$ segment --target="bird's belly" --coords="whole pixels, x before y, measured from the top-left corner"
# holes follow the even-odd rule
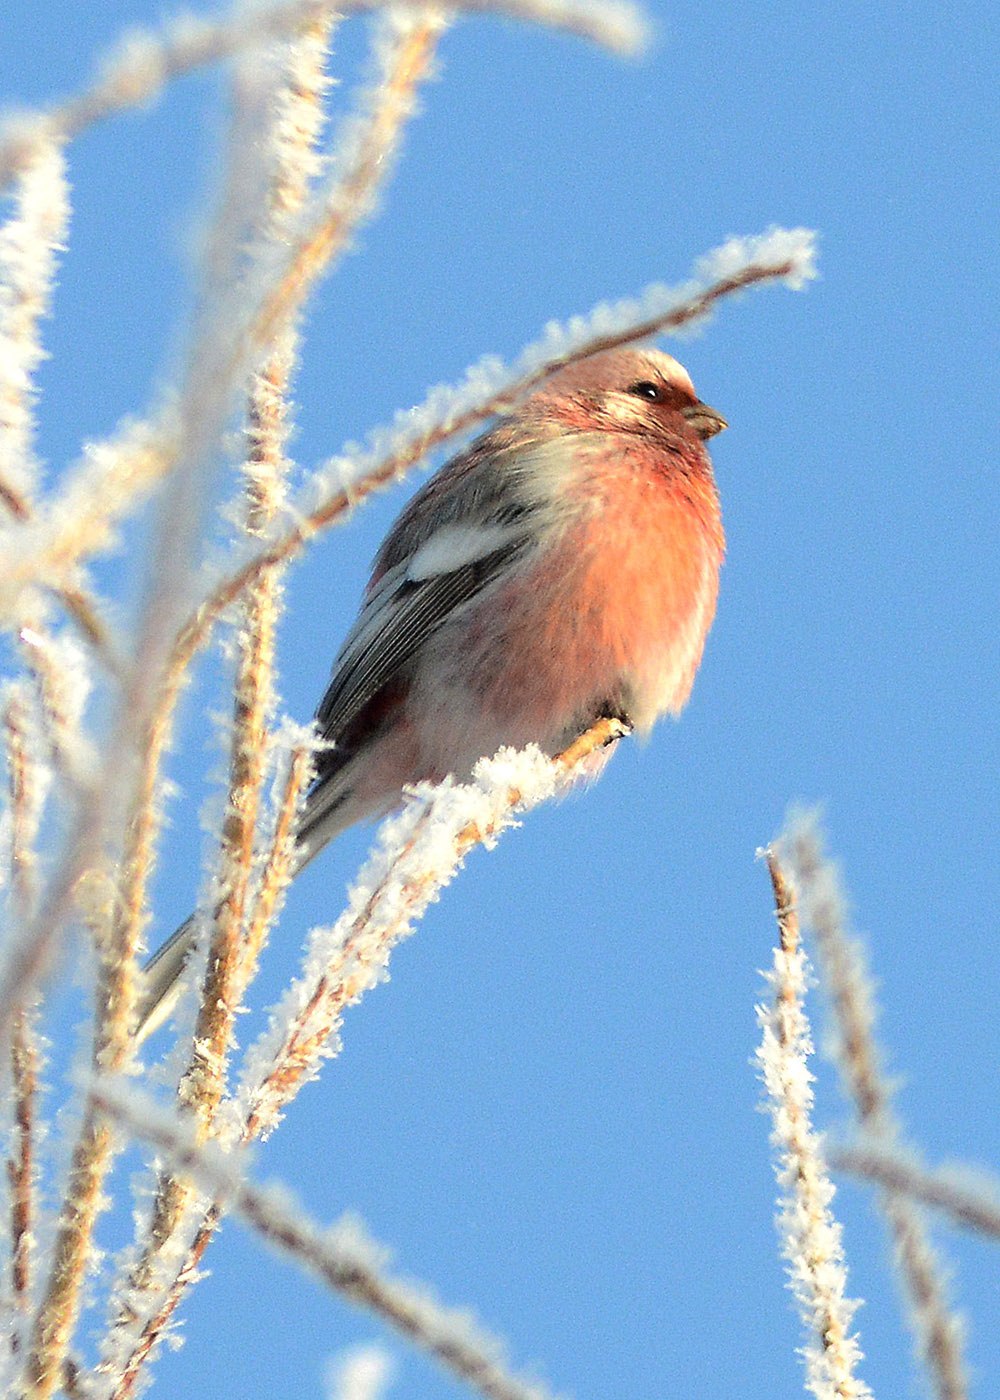
[[[439,631],[416,678],[411,714],[419,725],[419,745],[428,767],[441,771],[466,772],[478,758],[506,744],[520,748],[531,742],[554,754],[603,711],[620,714],[645,732],[662,713],[679,710],[688,696],[716,603],[718,562],[682,514],[661,511],[659,517],[604,522],[599,551],[593,548],[593,530],[567,530],[558,547],[543,551],[536,563],[507,579]],[[659,562],[655,571],[648,568],[650,556]]]

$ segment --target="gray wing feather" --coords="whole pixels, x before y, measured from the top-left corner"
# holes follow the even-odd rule
[[[400,674],[421,645],[456,610],[486,589],[517,555],[536,545],[548,519],[550,497],[537,483],[567,468],[568,458],[562,443],[525,435],[504,424],[484,435],[427,483],[404,510],[383,545],[375,562],[377,582],[370,587],[355,623],[335,661],[331,681],[315,716],[322,736],[334,743],[364,708],[393,677]],[[416,579],[409,573],[414,560],[440,530],[464,527],[503,535],[503,544],[480,556]]]
[[[399,675],[427,638],[462,605],[473,600],[510,565],[512,559],[532,546],[532,536],[523,534],[477,560],[418,582],[398,577],[384,593],[380,586],[388,580],[381,579],[341,652],[330,683],[317,712],[317,722],[323,737],[334,742],[392,678]]]

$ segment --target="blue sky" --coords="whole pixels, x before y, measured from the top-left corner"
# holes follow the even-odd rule
[[[392,979],[347,1015],[343,1055],[305,1092],[257,1160],[257,1175],[286,1180],[321,1219],[355,1208],[399,1262],[508,1338],[513,1360],[575,1397],[771,1397],[799,1393],[798,1330],[776,1251],[766,1122],[756,1110],[754,1005],[773,935],[766,874],[753,858],[793,801],[822,802],[879,982],[883,1032],[909,1132],[929,1157],[1000,1165],[997,1016],[997,536],[996,9],[983,5],[656,4],[656,45],[644,61],[617,61],[572,39],[493,19],[462,22],[449,36],[380,216],[314,302],[307,325],[294,454],[308,467],[490,350],[510,357],[546,323],[658,280],[676,281],[724,237],[784,222],[821,231],[820,279],[803,294],[768,289],[726,306],[699,338],[668,344],[732,427],[712,444],[730,542],[718,617],[688,711],[643,745],[625,744],[595,788],[535,813],[492,854],[479,853],[392,961]],[[216,79],[187,78],[153,108],[89,132],[71,151],[75,215],[48,340],[40,446],[54,473],[126,413],[142,411],[172,361],[188,301],[190,249],[223,120]],[[185,1311],[185,1346],[159,1364],[157,1394],[318,1395],[324,1357],[380,1332],[228,1224]],[[311,714],[379,539],[410,487],[375,503],[295,566],[280,661],[286,706],[303,721]],[[27,104],[74,90],[121,27],[166,13],[151,4],[14,4],[3,17],[0,95]],[[881,1400],[920,1394],[868,1195],[846,1183],[839,1196],[868,1381]],[[162,935],[187,913],[199,882],[198,806],[210,735],[201,711],[222,701],[210,681],[190,697],[172,775],[182,784],[157,897]],[[1000,1384],[999,1258],[983,1244],[939,1232],[967,1321],[975,1394]],[[332,920],[366,838],[351,832],[298,882],[266,968],[260,1004],[274,998],[309,924]],[[393,1396],[446,1400],[457,1388],[390,1339],[401,1365]],[[345,103],[367,26],[355,20],[337,42]],[[820,1070],[820,1121],[834,1128],[845,1116],[828,1069]]]

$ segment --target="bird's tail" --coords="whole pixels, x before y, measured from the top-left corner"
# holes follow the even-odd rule
[[[193,914],[158,948],[143,968],[143,983],[137,1011],[135,1038],[140,1043],[162,1025],[173,1011],[180,989],[181,975],[194,943],[196,928],[196,920]]]

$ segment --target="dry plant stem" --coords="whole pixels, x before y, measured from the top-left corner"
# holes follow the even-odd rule
[[[231,813],[225,842],[233,854],[227,896],[219,923],[219,941],[208,966],[213,985],[207,988],[203,1004],[214,1009],[198,1037],[210,1077],[228,1032],[231,968],[236,955],[258,803],[260,774],[256,756],[262,749],[262,714],[268,700],[261,682],[270,668],[276,583],[273,569],[265,569],[252,581],[256,600],[250,610],[261,622],[248,624],[249,646],[240,678]],[[433,39],[441,26],[437,20],[416,26],[399,49],[385,87],[388,95],[372,112],[369,133],[360,146],[358,164],[346,174],[350,198],[341,199],[325,226],[325,243],[311,250],[310,275],[299,280],[298,291],[304,295],[326,260],[343,247],[353,223],[352,207],[363,204],[380,175],[384,157],[413,103],[405,100],[429,66]],[[118,942],[134,950],[145,920],[145,894],[159,823],[153,799],[161,757],[169,737],[173,707],[195,648],[184,647],[173,659],[141,747],[142,769],[124,864],[126,872],[124,910]],[[263,478],[281,454],[267,438],[282,430],[274,415],[283,413],[279,406],[289,358],[275,355],[259,377],[256,403],[250,410],[255,421],[257,498],[250,527],[259,531],[274,510]],[[287,214],[301,205],[306,187],[291,175],[274,194],[275,203]],[[286,299],[284,314],[296,314],[300,303]],[[305,89],[303,101],[313,100]]]
[[[240,1138],[247,1143],[272,1127],[283,1109],[315,1071],[318,1053],[333,1032],[344,1008],[357,996],[360,970],[397,942],[406,924],[410,908],[418,903],[434,880],[430,875],[410,881],[396,896],[397,908],[393,924],[379,944],[359,959],[358,948],[366,933],[371,916],[384,894],[383,887],[377,887],[353,923],[337,960],[316,979],[311,996],[298,1017],[290,1023],[287,1034],[268,1071],[256,1087]],[[553,761],[566,773],[629,731],[619,720],[602,718]],[[454,837],[454,854],[459,862],[474,848],[492,838],[496,827],[483,828],[471,822]],[[521,792],[510,788],[505,802],[509,811],[521,803]],[[358,959],[359,970],[353,979],[345,977],[345,969]],[[411,849],[421,830],[416,827],[406,849]]]
[[[163,479],[186,480],[192,473],[177,471],[178,463],[205,445],[178,431],[176,420],[161,412],[153,421],[126,428],[120,444],[102,445],[104,457],[113,463],[96,509],[92,491],[86,501],[76,499],[80,491],[50,503],[48,517],[31,550],[22,550],[4,569],[5,597],[0,598],[8,616],[19,594],[30,585],[62,589],[82,558],[108,546],[113,537],[112,522]],[[220,415],[240,377],[272,342],[277,326],[288,323],[331,253],[346,242],[350,229],[369,208],[368,202],[341,200],[338,187],[318,201],[321,212],[291,239],[291,253],[268,270],[266,285],[248,290],[246,311],[241,304],[223,310],[222,317],[228,328],[209,349],[215,352],[189,376],[181,397],[181,420],[206,424]],[[360,147],[358,170],[348,173],[345,183],[363,189],[367,180],[379,175],[388,151],[368,142]],[[400,120],[390,110],[418,77],[423,58],[416,38],[409,44],[413,74],[401,84],[390,82],[385,86],[391,100],[383,105],[386,133]],[[441,27],[440,18],[425,22],[435,31]],[[320,11],[307,6],[301,12],[302,18]],[[417,10],[426,7],[411,0]]]
[[[83,1120],[73,1151],[47,1285],[35,1321],[26,1372],[31,1400],[43,1400],[59,1387],[81,1304],[81,1293],[95,1249],[94,1231],[98,1215],[107,1204],[102,1188],[114,1157],[115,1141],[112,1127],[88,1099]],[[98,970],[92,1060],[96,1073],[122,1073],[133,1056],[132,1027],[134,1019],[136,947],[130,936],[137,926],[115,910],[97,931]]]
[[[72,1154],[48,1280],[36,1315],[26,1369],[31,1396],[41,1398],[52,1394],[60,1385],[69,1346],[81,1306],[82,1290],[94,1252],[94,1231],[98,1215],[105,1205],[103,1186],[114,1157],[115,1141],[111,1128],[88,1101]],[[136,961],[143,924],[145,879],[149,872],[143,842],[155,820],[155,786],[149,790],[140,785],[139,800],[143,802],[130,834],[139,838],[127,847],[121,895],[95,929],[98,962],[92,1062],[97,1072],[120,1073],[127,1068],[133,1054],[132,1029],[136,991]],[[56,689],[50,685],[43,693],[49,702]],[[57,715],[49,726],[58,734],[60,725]]]
[[[395,482],[422,457],[449,438],[469,430],[531,388],[554,369],[599,351],[678,329],[704,316],[718,300],[751,286],[788,277],[799,271],[795,258],[755,262],[720,280],[678,307],[611,334],[596,335],[571,353],[555,355],[540,367],[465,412],[457,412],[382,459],[361,480],[308,508],[289,528],[217,586],[180,631],[174,644],[173,665],[195,652],[220,613],[240,596],[254,574],[295,555],[314,534],[339,520],[370,493]],[[175,468],[186,448],[169,422],[141,425],[125,433],[120,447],[106,451],[117,463],[96,511],[91,496],[69,512],[64,501],[56,501],[58,524],[42,532],[33,551],[22,553],[5,567],[0,603],[8,615],[20,591],[44,578],[49,586],[78,568],[80,559],[108,546],[113,520]],[[282,268],[272,269],[275,278],[231,329],[226,344],[217,346],[209,370],[213,388],[209,404],[186,403],[186,417],[196,419],[215,411],[246,366],[270,343],[265,333],[297,309],[297,298],[308,290],[321,267],[314,260],[315,247],[327,244],[328,201],[318,222],[306,230]],[[194,377],[197,384],[205,380],[207,371]]]
[[[466,432],[503,409],[548,377],[553,371],[602,351],[646,339],[661,332],[674,331],[702,318],[718,300],[762,282],[787,278],[795,270],[792,260],[770,265],[751,265],[732,277],[722,279],[674,310],[608,335],[597,335],[576,351],[555,357],[493,397],[487,399],[469,411],[449,418],[433,429],[418,435],[404,448],[385,457],[381,463],[348,490],[337,492],[319,505],[285,535],[229,579],[222,582],[188,625],[196,627],[207,608],[209,624],[241,592],[256,572],[297,553],[304,543],[319,531],[335,523],[375,491],[399,480],[408,469],[445,441]],[[261,312],[261,326],[282,310],[285,298],[297,289],[297,280],[293,285],[279,287],[271,302]]]
[[[215,915],[191,1065],[181,1087],[182,1096],[195,1110],[207,1130],[222,1094],[226,1055],[240,992],[253,972],[244,962],[243,923],[254,863],[255,843],[266,760],[266,726],[273,704],[273,678],[275,631],[280,605],[280,589],[277,569],[262,571],[244,600],[231,750],[228,807],[223,827],[219,874],[223,895]],[[252,452],[246,467],[249,502],[247,528],[256,534],[272,516],[278,498],[284,469],[276,421],[256,435],[257,455]],[[265,423],[268,407],[283,419],[283,384],[271,377],[274,403],[264,406],[268,376],[265,369],[251,402],[251,433]]]
[[[58,1387],[81,1304],[81,1292],[94,1250],[94,1230],[99,1212],[106,1204],[102,1188],[114,1157],[115,1139],[111,1126],[88,1099],[71,1159],[47,1288],[37,1314],[31,1350],[26,1369],[33,1397],[47,1397]],[[98,967],[92,1060],[96,1073],[122,1073],[129,1065],[134,1054],[132,1033],[136,992],[136,962],[141,921],[126,904],[116,905],[97,932]],[[125,892],[127,899],[133,894],[134,869],[129,869]]]
[[[383,181],[405,120],[412,114],[415,91],[429,71],[438,39],[444,27],[443,17],[436,15],[421,22],[399,38],[383,81],[378,86],[365,131],[350,167],[338,179],[317,220],[302,237],[293,260],[260,309],[250,333],[256,343],[269,344],[277,328],[287,323],[305,300],[317,280],[338,254],[343,252],[358,221],[369,211],[373,191]]]
[[[281,800],[271,849],[263,870],[259,892],[247,933],[247,953],[243,963],[255,962],[281,893],[288,883],[291,870],[291,838],[300,798],[310,778],[312,767],[312,748],[300,748],[293,752],[286,784]],[[114,1395],[123,1397],[131,1394],[142,1367],[173,1313],[188,1285],[196,1277],[197,1267],[218,1225],[219,1209],[214,1205],[207,1212],[189,1251],[188,1258],[173,1284],[157,1315],[146,1329],[119,1382]],[[245,969],[241,964],[241,977]]]
[[[293,832],[302,797],[311,779],[313,771],[313,754],[311,748],[301,747],[293,750],[285,786],[280,803],[271,846],[265,862],[256,896],[248,918],[245,938],[246,954],[240,968],[240,996],[246,988],[242,983],[248,968],[255,968],[267,933],[277,910],[280,898],[292,878]]]
[[[179,1087],[179,1097],[194,1113],[199,1138],[208,1136],[224,1089],[228,1049],[237,1005],[256,967],[266,925],[258,924],[250,941],[242,936],[254,862],[255,844],[267,750],[267,724],[274,702],[273,673],[276,626],[280,609],[280,572],[277,567],[262,571],[245,597],[239,636],[239,656],[230,762],[230,792],[220,851],[219,878],[223,894],[215,918],[190,1062]],[[330,19],[316,20],[290,59],[295,65],[280,95],[271,146],[278,156],[265,235],[277,240],[306,198],[314,144],[323,126],[322,99],[327,85],[324,66]],[[257,536],[266,528],[284,497],[287,462],[284,455],[288,413],[286,396],[297,347],[297,332],[289,325],[275,328],[274,349],[268,362],[252,379],[247,408],[246,530]],[[147,1245],[133,1278],[140,1289],[151,1281],[156,1256],[170,1237],[190,1199],[190,1183],[167,1172],[161,1178]],[[157,712],[160,740],[153,763],[158,759],[170,713],[161,706]],[[291,825],[298,797],[297,787],[290,798],[284,829]],[[309,763],[292,764],[296,781],[301,781]],[[147,767],[147,786],[155,772]]]
[[[218,22],[190,20],[176,24],[162,36],[138,33],[124,49],[103,62],[103,75],[89,88],[55,108],[19,121],[0,141],[0,190],[32,160],[41,141],[69,141],[91,126],[120,111],[149,103],[168,83],[195,68],[219,62],[247,48],[261,46],[273,38],[286,35],[331,13],[331,0],[292,0]],[[636,52],[645,42],[639,13],[626,4],[547,4],[540,0],[460,0],[451,7],[470,13],[504,14],[553,25],[620,52]],[[357,13],[386,8],[386,0],[337,0],[336,12]],[[426,8],[426,0],[392,0],[403,7]]]
[[[221,1215],[221,1207],[214,1205],[207,1211],[178,1274],[156,1312],[146,1323],[112,1391],[110,1400],[126,1400],[133,1395],[145,1365],[164,1336],[177,1309],[188,1287],[197,1279],[200,1262],[217,1228]]]
[[[27,735],[28,720],[22,694],[9,697],[3,717],[4,738],[8,772],[10,807],[12,822],[10,847],[11,867],[9,874],[13,906],[19,918],[27,917],[35,898],[35,843],[38,827],[38,808],[37,775],[34,771]]]
[[[298,299],[305,295],[328,261],[344,248],[356,221],[353,211],[364,208],[385,171],[385,157],[397,140],[401,124],[412,109],[412,97],[417,83],[428,73],[441,23],[436,20],[417,25],[400,43],[382,89],[359,147],[357,162],[345,174],[344,188],[351,196],[338,198],[317,229],[304,261],[308,263],[308,276],[303,270],[293,279]],[[242,587],[230,593],[225,602],[200,624],[187,625],[175,644],[164,684],[143,747],[142,801],[135,825],[135,843],[142,858],[126,862],[143,876],[130,893],[129,904],[135,918],[145,886],[145,872],[152,857],[157,825],[153,820],[146,798],[153,786],[171,728],[173,710],[181,687],[182,678],[222,612],[245,591]],[[260,374],[257,406],[250,409],[260,435],[257,454],[264,462],[271,451],[264,440],[280,426],[273,421],[286,377],[280,366],[280,357],[274,357]],[[290,214],[298,212],[306,192],[287,181],[275,195],[275,203]],[[256,589],[256,579],[272,575],[275,567],[292,556],[290,552],[285,559],[266,563],[244,582],[246,587]],[[286,285],[281,298],[285,315],[294,317],[300,309],[300,301],[290,296],[291,287]],[[258,530],[273,513],[274,504],[261,501],[261,509],[254,512]],[[265,583],[263,595],[273,592],[273,586]],[[239,809],[234,794],[233,813]],[[273,320],[274,308],[267,315]]]
[[[21,171],[16,190],[12,192],[10,216],[0,229],[0,343],[3,347],[0,374],[0,517],[5,513],[19,525],[33,519],[35,497],[40,489],[42,470],[34,449],[35,423],[36,372],[44,354],[39,326],[50,311],[57,264],[67,236],[69,204],[64,155],[58,143],[41,140]],[[108,644],[95,607],[79,586],[51,590],[92,643],[103,648]]]
[[[15,1308],[20,1312],[27,1311],[31,1286],[32,1239],[35,1215],[34,1188],[34,1154],[35,1108],[40,1060],[32,1014],[21,1009],[13,1020],[11,1050],[11,1084],[14,1102],[14,1140],[7,1166],[8,1185],[10,1194],[11,1286]],[[15,1328],[10,1336],[11,1348],[17,1350],[20,1335]]]
[[[78,1316],[81,1291],[93,1248],[93,1226],[104,1203],[102,1188],[113,1143],[113,1132],[106,1119],[99,1118],[89,1104],[84,1125],[75,1147],[71,1167],[65,1188],[53,1263],[44,1297],[37,1313],[25,1369],[26,1393],[33,1400],[44,1400],[59,1388],[68,1345]]]
[[[273,1123],[275,1114],[291,1100],[313,1073],[319,1035],[302,1036],[291,1026],[282,1054],[275,1057],[270,1071],[259,1088],[255,1101],[243,1125],[239,1140],[245,1145]],[[146,1324],[114,1392],[113,1400],[124,1400],[132,1394],[143,1365],[164,1334],[190,1282],[197,1276],[198,1267],[218,1224],[222,1210],[217,1202],[207,1211],[173,1287],[153,1318]],[[629,732],[626,726],[616,719],[601,719],[554,760],[567,773]],[[329,975],[318,978],[311,1001],[302,1016],[313,1015],[322,1004],[327,1035],[334,1029],[340,1009],[350,999],[351,989],[336,984],[334,969]],[[492,837],[493,831],[470,823],[456,837],[457,850],[463,854]],[[521,794],[514,788],[507,793],[508,806],[517,807]],[[406,913],[400,901],[399,926],[405,925]],[[420,891],[414,885],[408,893],[415,900]]]
[[[30,517],[30,509],[26,496],[14,486],[0,478],[0,505],[15,519],[23,521]]]
[[[831,1000],[839,1040],[837,1059],[842,1081],[855,1106],[860,1128],[873,1139],[889,1144],[897,1140],[900,1132],[875,1039],[869,977],[860,946],[848,937],[835,873],[825,859],[814,824],[801,823],[782,839],[782,847],[790,853],[815,935],[824,984]],[[962,1352],[961,1322],[950,1311],[942,1268],[918,1211],[906,1197],[889,1190],[879,1200],[894,1242],[901,1288],[908,1304],[908,1318],[938,1400],[967,1400],[968,1384]]]
[[[354,960],[357,948],[383,895],[383,887],[377,887],[356,919],[339,955],[316,980],[298,1018],[289,1025],[287,1034],[268,1071],[257,1086],[240,1135],[240,1142],[248,1143],[262,1134],[266,1136],[284,1109],[314,1072],[323,1047],[333,1032],[343,1010],[357,994],[356,984],[345,976],[345,970]],[[491,834],[470,826],[459,838],[458,848],[463,854]],[[411,851],[430,814],[426,812],[400,853],[404,858]],[[413,903],[419,898],[421,887],[415,883],[404,889],[403,899]],[[394,940],[391,935],[382,946],[391,946]],[[518,795],[511,793],[511,806],[515,805]]]
[[[67,679],[61,670],[52,643],[52,633],[40,618],[25,619],[18,633],[19,651],[35,685],[38,711],[42,718],[52,763],[71,787],[80,787],[85,780],[74,755],[74,746],[78,736],[78,726],[71,717],[69,698],[66,691]]]
[[[816,1394],[851,1400],[871,1396],[868,1387],[853,1374],[860,1353],[849,1329],[852,1308],[844,1298],[845,1273],[839,1248],[839,1234],[833,1238],[828,1200],[832,1193],[810,1118],[810,1092],[801,1082],[803,1039],[809,1033],[801,998],[804,979],[791,971],[800,960],[800,932],[795,891],[773,848],[764,852],[773,889],[782,958],[775,960],[775,1008],[772,1022],[780,1059],[790,1061],[781,1082],[780,1152],[785,1175],[781,1177],[785,1217],[789,1215],[789,1200],[794,1203],[795,1258],[785,1252],[796,1282],[795,1293],[823,1357],[819,1367],[806,1347],[807,1383]]]
[[[187,1171],[249,1226],[348,1301],[375,1314],[436,1359],[453,1374],[489,1400],[547,1400],[544,1391],[514,1378],[470,1336],[467,1324],[459,1325],[437,1304],[412,1286],[385,1277],[372,1257],[374,1250],[342,1243],[298,1209],[292,1210],[272,1191],[249,1184],[225,1161],[213,1161],[176,1126],[157,1115],[136,1112],[122,1099],[98,1084],[93,1091],[103,1110],[135,1134],[146,1138],[169,1156],[175,1169]]]
[[[155,697],[163,687],[170,692],[176,683],[172,675],[164,676],[160,667],[167,665],[168,635],[178,560],[188,555],[193,529],[206,500],[197,465],[221,421],[229,383],[248,352],[243,334],[196,342],[181,398],[187,409],[186,420],[195,425],[178,437],[144,429],[126,456],[126,479],[148,482],[151,471],[164,471],[171,462],[184,466],[173,474],[170,497],[163,512],[164,527],[149,572],[159,583],[149,591],[138,633],[134,664],[123,680],[121,699],[110,746],[118,754],[131,754],[141,766],[140,739],[152,719],[151,710],[162,710]],[[22,989],[38,978],[51,944],[70,911],[78,878],[94,863],[104,825],[116,802],[127,798],[121,788],[146,785],[143,777],[128,783],[128,766],[117,760],[114,770],[106,765],[85,807],[81,806],[62,866],[50,883],[46,904],[9,958],[0,990],[0,1020],[6,1025]],[[32,556],[31,568],[52,565],[52,551],[64,553],[63,567],[72,566],[72,551],[87,536],[74,517],[71,538],[62,533],[51,548]],[[289,318],[299,306],[286,287],[281,314]],[[279,327],[271,306],[268,326],[275,335]]]
[[[0,477],[0,501],[17,521],[29,517],[32,498],[40,487],[41,467],[34,450],[35,424],[36,372],[44,357],[39,326],[50,310],[59,250],[63,247],[68,227],[69,202],[64,153],[57,142],[40,142],[32,160],[25,164],[10,201],[10,214],[0,227]]]
[[[248,600],[234,742],[231,810],[224,837],[224,880],[229,886],[216,931],[230,941],[209,965],[223,984],[237,954],[247,877],[251,868],[264,746],[264,721],[271,702],[270,674],[272,663],[277,583],[273,571],[259,576]],[[102,1185],[113,1159],[114,1143],[108,1124],[89,1103],[74,1151],[47,1294],[39,1311],[27,1374],[40,1397],[53,1391],[80,1307],[80,1293],[93,1245],[93,1231],[102,1201]],[[119,1073],[131,1057],[134,1014],[136,955],[145,915],[145,894],[156,827],[157,766],[147,764],[140,776],[126,854],[124,898],[100,941],[100,966],[94,1052],[94,1069]],[[284,413],[267,411],[280,402],[283,386],[261,379],[250,410],[255,427],[250,463],[249,529],[258,531],[267,522],[279,497],[284,460],[281,450]],[[196,1064],[209,1066],[205,1077],[218,1083],[213,1097],[210,1085],[199,1104],[206,1128],[220,1093],[225,1048],[232,1014],[224,989],[208,986],[205,1003],[213,1014],[203,1014]],[[179,1214],[181,1183],[165,1183],[160,1198]],[[149,747],[157,754],[162,753],[163,733]],[[177,686],[172,677],[165,687],[168,692]]]
[[[264,930],[258,921],[252,943],[242,938],[263,777],[266,717],[271,708],[274,635],[278,593],[277,564],[255,576],[246,601],[232,748],[229,809],[223,836],[221,880],[224,893],[215,920],[190,1066],[180,1086],[181,1099],[194,1111],[202,1134],[208,1133],[223,1092],[227,1050],[239,996],[252,974]],[[258,324],[258,339],[279,346],[253,384],[249,414],[250,451],[247,466],[250,501],[247,525],[251,535],[264,531],[283,494],[286,383],[294,357],[295,334],[290,325],[318,274],[345,245],[350,230],[368,207],[372,191],[388,169],[387,158],[412,107],[416,85],[426,73],[442,22],[436,18],[416,24],[393,48],[353,162],[337,184],[337,196],[316,235],[300,250],[295,281],[285,283]],[[304,201],[308,187],[302,175],[311,154],[312,135],[319,127],[314,111],[304,110],[295,125],[305,135],[299,150],[282,145],[283,163],[271,196],[273,231],[278,236]],[[169,1238],[190,1194],[182,1181],[163,1181],[150,1232],[155,1252]],[[295,97],[300,107],[312,110],[322,97],[322,73],[300,76]],[[136,1276],[141,1281],[149,1272],[145,1263]]]
[[[176,624],[183,561],[191,557],[207,500],[204,462],[225,421],[230,385],[217,383],[218,360],[228,355],[227,331],[195,336],[179,398],[182,412],[171,430],[143,428],[126,435],[125,461],[118,464],[129,495],[136,480],[147,482],[152,472],[170,462],[174,467],[161,508],[160,526],[148,564],[145,597],[137,628],[131,664],[122,679],[119,701],[107,744],[110,755],[86,793],[80,792],[61,863],[50,880],[42,906],[9,954],[0,981],[0,1025],[4,1029],[25,988],[38,981],[54,942],[73,907],[79,878],[97,865],[108,825],[119,809],[133,810],[141,756],[138,751],[162,685],[171,683],[163,674]],[[55,570],[76,567],[72,553],[94,525],[94,515],[82,526],[73,513],[70,524],[57,531],[55,541],[30,567]]]
[[[220,879],[223,894],[214,923],[192,1063],[180,1090],[207,1130],[222,1095],[226,1052],[238,1000],[253,974],[264,929],[250,946],[242,938],[264,774],[267,718],[272,709],[275,631],[280,603],[280,573],[277,565],[259,573],[244,598],[230,766],[230,797],[221,850]],[[333,241],[315,250],[310,272],[262,341],[275,346],[268,361],[252,380],[247,413],[246,530],[251,537],[263,535],[284,499],[286,478],[287,393],[298,346],[294,324],[306,293],[338,247]],[[270,144],[276,158],[266,234],[275,243],[285,235],[307,199],[314,146],[323,124],[322,100],[327,85],[323,63],[330,26],[327,19],[309,31],[291,56],[273,122]],[[340,203],[346,211],[357,210],[378,176],[378,165],[370,162],[362,171],[349,171],[341,187]],[[378,111],[388,108],[394,79],[413,85],[412,64],[397,58],[378,94]],[[368,129],[377,133],[377,149],[384,151],[386,142],[375,115]],[[401,124],[394,110],[393,135]]]
[[[1000,1183],[968,1183],[954,1170],[929,1171],[900,1153],[881,1148],[858,1145],[831,1153],[831,1163],[835,1168],[868,1181],[941,1212],[954,1224],[996,1241],[1000,1241]]]
[[[15,1311],[25,1313],[30,1301],[33,1232],[36,1213],[35,1190],[35,1123],[40,1057],[35,1033],[34,1012],[20,1006],[12,1019],[10,1058],[14,1127],[12,1149],[6,1165],[10,1204],[11,1269],[10,1284]],[[26,717],[22,704],[12,695],[5,710],[4,725],[10,789],[10,808],[12,821],[10,886],[13,906],[22,921],[27,916],[35,899],[34,848],[40,809],[25,731]],[[11,1330],[11,1350],[17,1350],[20,1344],[19,1329]]]

